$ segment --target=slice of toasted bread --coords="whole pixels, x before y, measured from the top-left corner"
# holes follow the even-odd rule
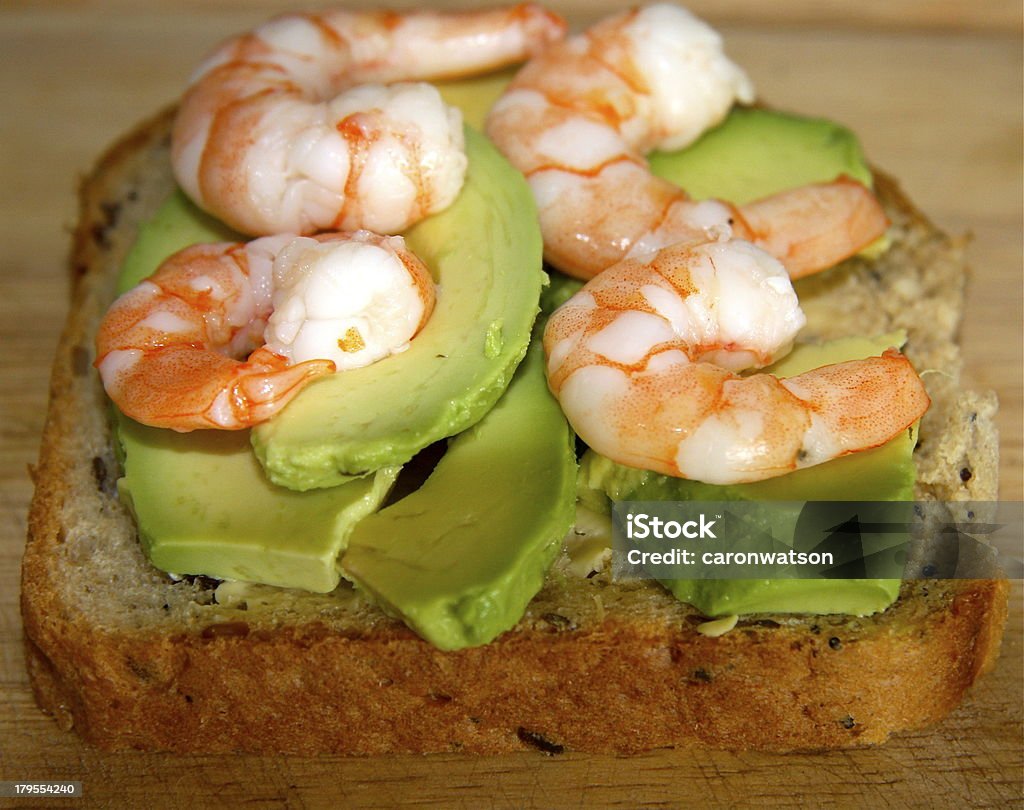
[[[882,742],[894,731],[919,727],[943,717],[996,658],[1006,613],[1007,584],[992,580],[905,583],[897,604],[873,617],[761,615],[742,619],[733,631],[714,639],[696,632],[703,617],[650,582],[614,583],[604,576],[578,579],[556,569],[517,627],[486,647],[440,652],[344,586],[322,596],[255,586],[232,598],[202,578],[176,582],[150,566],[140,551],[133,522],[116,495],[117,472],[102,389],[92,366],[92,334],[113,293],[115,276],[139,225],[172,189],[167,150],[170,115],[165,113],[114,146],[84,184],[72,260],[74,305],[58,351],[23,565],[22,598],[28,663],[37,701],[61,723],[104,749],[359,753],[451,751],[496,752],[527,748],[630,752],[662,746],[696,744],[733,748],[777,750],[836,748]],[[895,224],[893,249],[873,263],[858,259],[799,286],[812,338],[908,330],[907,352],[918,367],[942,371],[925,377],[934,403],[922,426],[917,458],[920,498],[993,501],[996,491],[995,398],[958,390],[960,362],[954,339],[965,281],[961,245],[938,232],[882,177],[880,192]]]

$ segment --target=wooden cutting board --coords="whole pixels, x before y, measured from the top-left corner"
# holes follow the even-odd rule
[[[950,718],[933,729],[901,736],[879,749],[795,756],[699,751],[661,751],[630,758],[532,753],[480,759],[453,755],[370,759],[105,755],[88,748],[35,709],[24,672],[17,601],[19,564],[31,485],[26,469],[35,459],[46,400],[48,367],[66,309],[66,237],[75,215],[74,184],[103,146],[139,119],[174,99],[190,69],[217,40],[286,7],[280,0],[29,2],[10,0],[0,9],[0,99],[0,200],[3,412],[0,427],[0,654],[4,698],[0,708],[0,780],[81,780],[88,798],[81,806],[179,806],[187,801],[249,807],[310,806],[392,807],[405,802],[442,806],[820,805],[913,807],[996,806],[1022,803],[1022,594],[1017,582],[1002,657],[997,668]],[[897,176],[921,208],[950,232],[973,234],[969,255],[974,269],[963,335],[968,385],[996,389],[1001,401],[1003,498],[1022,498],[1021,91],[1020,3],[1010,2],[859,2],[703,0],[692,7],[723,26],[730,52],[754,77],[763,98],[778,107],[835,118],[859,132],[871,161]],[[622,4],[569,0],[551,5],[584,22]]]

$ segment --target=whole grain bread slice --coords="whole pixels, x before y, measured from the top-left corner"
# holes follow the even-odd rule
[[[696,632],[703,617],[650,582],[616,583],[604,575],[578,579],[558,564],[518,626],[487,646],[454,652],[438,651],[344,585],[326,596],[255,586],[240,593],[200,578],[175,581],[150,566],[140,551],[133,521],[116,496],[117,462],[112,448],[105,397],[92,367],[92,334],[113,293],[116,275],[137,229],[172,188],[168,157],[169,112],[146,123],[109,151],[82,185],[80,218],[72,252],[73,305],[56,359],[23,566],[22,603],[28,664],[37,700],[60,724],[102,748],[210,752],[499,752],[523,749],[631,752],[673,744],[772,750],[835,748],[879,743],[896,731],[924,726],[944,716],[997,657],[1007,602],[1007,584],[998,580],[906,582],[895,606],[872,617],[763,615],[743,618],[734,630],[716,639]],[[907,329],[907,352],[925,377],[933,402],[916,453],[919,497],[963,502],[995,499],[998,456],[993,397],[959,390],[960,359],[955,342],[965,275],[961,243],[936,231],[883,176],[878,187],[894,223],[894,246],[877,261],[856,260],[799,286],[811,339]]]

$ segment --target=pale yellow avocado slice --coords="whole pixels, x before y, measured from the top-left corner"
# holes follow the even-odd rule
[[[118,430],[124,454],[124,475],[119,482],[120,495],[136,516],[143,548],[156,568],[178,574],[202,574],[221,579],[248,581],[318,592],[332,591],[339,583],[337,560],[355,524],[379,507],[398,474],[399,467],[380,469],[373,475],[331,489],[297,493],[270,484],[253,455],[246,432],[214,430],[180,434],[164,429],[146,427],[119,415]]]
[[[573,434],[545,382],[543,350],[535,340],[503,398],[475,426],[454,438],[433,473],[420,489],[358,524],[342,561],[344,572],[388,611],[399,616],[418,633],[441,649],[454,649],[486,643],[518,622],[528,602],[537,593],[574,517],[576,467]]]

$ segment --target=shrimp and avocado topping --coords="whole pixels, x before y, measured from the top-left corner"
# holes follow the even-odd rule
[[[745,74],[724,55],[718,35],[682,8],[663,3],[613,16],[532,58],[495,105],[487,123],[488,134],[527,177],[537,201],[547,260],[564,272],[591,281],[550,317],[545,336],[549,384],[582,441],[617,462],[670,475],[726,484],[760,480],[882,444],[922,416],[930,401],[910,363],[895,350],[861,362],[826,367],[783,382],[768,375],[739,376],[738,371],[766,366],[789,350],[804,320],[790,280],[828,268],[877,240],[889,221],[869,188],[847,177],[798,187],[738,206],[728,201],[691,199],[685,190],[654,175],[643,157],[648,150],[686,145],[724,117],[735,101],[752,102],[754,92]]]
[[[745,73],[725,57],[718,34],[680,8],[663,3],[612,17],[564,43],[565,23],[533,4],[465,14],[333,12],[288,15],[224,45],[196,73],[175,127],[171,158],[182,189],[199,206],[242,233],[265,236],[247,244],[178,246],[185,249],[113,307],[100,330],[99,366],[112,398],[135,420],[178,430],[253,427],[251,444],[269,482],[296,490],[329,491],[375,471],[392,470],[438,439],[499,424],[500,399],[526,350],[542,284],[540,249],[555,269],[590,282],[550,316],[543,342],[546,376],[535,358],[511,402],[537,404],[551,393],[581,439],[610,460],[672,477],[725,484],[766,480],[884,443],[919,418],[929,400],[909,362],[896,351],[806,371],[790,379],[748,373],[786,354],[805,322],[791,280],[832,267],[879,238],[888,223],[870,188],[843,172],[746,200],[698,199],[651,171],[646,153],[688,145],[755,96]],[[530,512],[558,516],[509,541],[551,550],[572,506],[573,452],[558,430],[561,415],[547,432],[559,448],[537,472]],[[491,143],[472,131],[423,79],[447,78],[529,59],[496,103],[486,125]],[[385,508],[379,521],[367,521],[356,547],[375,558],[417,559],[414,544],[398,545],[374,528],[405,515]],[[356,554],[349,573],[429,638],[432,632],[389,594],[389,567],[362,567]],[[476,573],[468,572],[439,596],[442,613],[482,587]],[[127,457],[162,463],[163,444],[146,439],[127,448]],[[487,636],[515,623],[529,595],[524,590]],[[468,618],[443,645],[481,644]],[[451,483],[439,473],[433,490],[465,491],[461,462]],[[144,509],[140,481],[124,486]]]
[[[522,60],[565,34],[563,21],[537,6],[524,5],[456,14],[327,11],[283,16],[225,43],[200,67],[176,117],[172,139],[172,165],[181,187],[195,203],[238,231],[265,237],[246,244],[192,246],[167,260],[154,275],[118,300],[105,317],[97,338],[97,363],[109,395],[125,413],[146,424],[183,431],[201,428],[244,429],[269,420],[311,381],[335,371],[362,367],[405,348],[434,309],[434,288],[430,273],[400,239],[370,232],[396,233],[451,206],[464,185],[467,159],[460,111],[445,104],[433,85],[405,80],[471,75]],[[360,229],[351,238],[320,233],[313,241],[295,236],[337,229]]]

